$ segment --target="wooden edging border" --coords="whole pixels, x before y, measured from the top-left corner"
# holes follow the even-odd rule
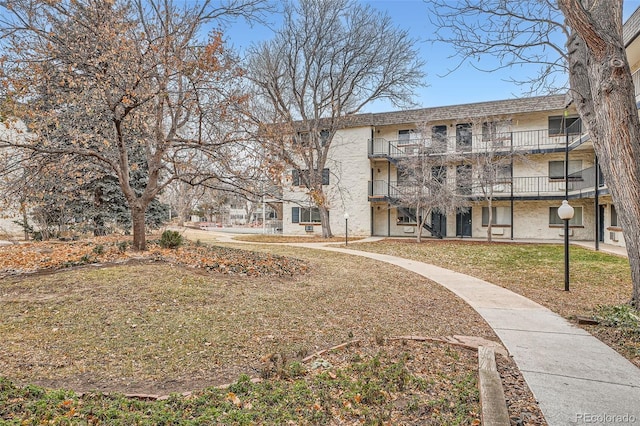
[[[486,426],[509,426],[510,422],[501,378],[497,370],[494,347],[478,346],[479,384],[481,408],[482,424]]]

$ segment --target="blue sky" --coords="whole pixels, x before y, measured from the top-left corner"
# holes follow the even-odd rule
[[[489,73],[476,70],[467,63],[449,75],[445,75],[447,71],[456,65],[455,59],[448,59],[455,53],[450,46],[423,41],[418,44],[419,51],[426,63],[425,71],[427,75],[426,80],[427,87],[416,89],[415,100],[419,107],[438,106],[507,99],[523,95],[524,88],[507,81],[516,74],[534,75],[538,67],[521,67]],[[408,30],[415,39],[425,39],[432,35],[433,29],[427,17],[427,6],[423,0],[363,0],[378,10],[387,11],[397,26]],[[239,51],[244,50],[254,42],[270,39],[273,33],[268,28],[260,26],[249,27],[243,23],[236,23],[225,31],[228,43]],[[640,6],[640,0],[624,0],[624,20]],[[393,106],[387,103],[379,102],[369,106],[364,112],[377,112],[395,110]],[[491,68],[491,57],[477,64],[486,68]]]

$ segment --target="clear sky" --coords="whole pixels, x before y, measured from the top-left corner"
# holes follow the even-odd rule
[[[488,73],[476,70],[468,63],[446,76],[447,71],[456,65],[455,59],[448,59],[455,53],[450,46],[423,41],[418,43],[418,48],[425,62],[426,81],[427,87],[416,89],[415,100],[419,107],[440,106],[506,99],[522,96],[525,89],[508,81],[516,73],[527,75],[535,75],[536,67],[522,67]],[[361,0],[382,11],[386,11],[392,18],[397,26],[408,30],[413,38],[423,40],[430,37],[434,30],[429,21],[427,6],[423,0]],[[236,23],[225,32],[229,44],[241,52],[254,42],[270,39],[273,33],[268,28],[260,26],[249,27],[243,23]],[[379,102],[371,105],[363,112],[375,112],[390,111],[395,109],[391,104]],[[640,0],[624,0],[624,20],[640,6]],[[478,65],[490,68],[491,58],[488,58]]]

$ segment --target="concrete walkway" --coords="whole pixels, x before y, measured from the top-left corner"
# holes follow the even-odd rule
[[[511,291],[479,279],[425,263],[387,255],[334,247],[320,243],[291,243],[290,245],[312,249],[319,249],[366,257],[398,266],[421,275],[447,288],[465,301],[482,316],[498,335],[518,366],[539,404],[549,425],[600,424],[640,424],[640,370],[625,358],[581,328],[575,327],[563,318],[541,305]],[[235,242],[228,236],[219,235],[221,241]]]

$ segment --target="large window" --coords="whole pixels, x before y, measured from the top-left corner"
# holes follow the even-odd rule
[[[498,206],[499,207],[492,207],[492,217],[491,224],[497,226],[511,226],[511,208]],[[489,220],[489,207],[482,207],[482,226],[488,226]]]
[[[457,193],[461,195],[471,195],[472,191],[472,169],[471,165],[458,165],[456,168],[456,181]]]
[[[558,161],[549,161],[549,179],[564,179],[565,173],[565,164],[563,160]],[[569,160],[569,180],[582,180],[582,160]]]
[[[568,117],[560,116],[549,116],[548,121],[549,126],[548,128],[549,136],[560,136],[565,134],[565,130],[570,134],[579,134],[581,131],[581,122],[579,117],[575,116]]]
[[[317,207],[307,207],[309,208],[301,207],[292,207],[292,223],[321,223],[320,212]]]
[[[398,209],[397,223],[400,224],[416,224],[416,209],[414,208],[405,208],[403,209]]]
[[[618,217],[616,209],[614,205],[611,205],[611,215],[610,226],[615,227],[619,226],[618,225]]]
[[[482,141],[486,143],[490,142],[492,147],[500,147],[510,143],[511,138],[510,134],[511,124],[511,120],[499,121],[483,122],[482,127]]]
[[[293,186],[305,186],[305,183],[303,179],[301,179],[301,174],[304,174],[307,178],[308,182],[308,170],[301,170],[299,171],[295,169],[292,172],[292,182]],[[322,172],[322,185],[329,185],[329,179],[330,173],[328,168],[324,168]]]
[[[583,211],[582,207],[574,207],[574,214],[573,218],[569,222],[570,226],[583,226]],[[549,225],[563,225],[564,221],[558,216],[558,207],[549,207]]]
[[[459,150],[470,150],[472,146],[472,125],[473,124],[469,123],[456,124],[456,148]]]
[[[444,145],[446,148],[447,136],[447,126],[445,125],[438,125],[432,127],[432,139],[436,146],[440,145]]]
[[[411,129],[407,130],[398,130],[398,143],[399,145],[416,143],[415,142],[421,138],[421,133],[414,130]]]

